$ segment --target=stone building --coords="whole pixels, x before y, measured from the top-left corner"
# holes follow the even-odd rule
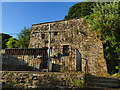
[[[33,24],[31,28],[31,32],[30,39],[29,48],[47,48],[48,46],[48,33],[44,33],[44,31],[48,31],[49,29],[49,23],[51,26],[51,30],[55,30],[53,31],[55,32],[51,33],[51,54],[54,56],[59,52],[61,56],[58,60],[58,58],[53,58],[51,63],[58,64],[61,66],[62,69],[64,67],[64,71],[66,67],[69,70],[77,71],[86,72],[93,74],[102,74],[107,73],[107,69],[106,62],[104,58],[103,49],[102,43],[95,37],[95,32],[89,32],[90,25],[84,20],[81,18],[79,19],[75,19],[64,21],[65,20],[50,22],[37,24]],[[55,59],[55,63],[54,61]],[[64,62],[64,65],[63,64]]]

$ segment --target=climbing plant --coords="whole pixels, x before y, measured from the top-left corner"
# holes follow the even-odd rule
[[[109,73],[114,73],[118,71],[115,68],[116,65],[118,65],[118,61],[120,60],[120,10],[119,12],[120,0],[119,2],[115,2],[105,3],[102,2],[98,4],[97,2],[96,4],[92,10],[94,11],[89,15],[85,17],[86,21],[90,23],[91,24],[91,28],[90,31],[96,31],[97,35],[97,39],[98,38],[102,41],[104,48],[104,55],[107,62],[108,68]]]

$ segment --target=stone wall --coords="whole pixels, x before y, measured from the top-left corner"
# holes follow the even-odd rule
[[[51,30],[54,30],[59,33],[51,33],[51,47],[54,48],[63,48],[64,45],[69,45],[70,48],[77,49],[80,53],[82,62],[81,63],[82,68],[82,72],[87,72],[95,75],[98,74],[100,75],[101,74],[107,73],[106,61],[105,61],[103,53],[103,47],[101,42],[99,41],[101,40],[96,39],[95,34],[94,32],[89,32],[90,25],[84,20],[81,17],[80,19],[76,19],[65,21],[60,21],[44,23],[36,24],[32,25],[31,30],[31,34],[30,39],[29,48],[38,48],[47,47],[48,45],[48,33],[45,33],[45,36],[43,40],[41,37],[42,34],[39,32],[48,31],[49,29],[49,23],[51,26]],[[64,30],[66,31],[61,31]],[[74,67],[76,67],[75,65]]]
[[[41,66],[40,68],[41,61],[42,60],[34,57],[36,56],[32,55],[10,55],[2,54],[2,70],[9,70],[7,71],[16,70],[21,70],[19,71],[24,70],[22,71],[27,70],[40,70]]]
[[[16,71],[7,72],[9,71],[5,72],[6,71],[2,72],[1,76],[2,80],[0,80],[1,83],[2,81],[2,87],[5,88],[17,88],[15,89],[19,88],[23,89],[27,88],[25,89],[34,88],[44,88],[42,89],[50,88],[48,89],[53,88],[57,88],[55,89],[59,88],[57,89],[62,88],[60,89],[65,88],[80,88],[84,86],[84,74],[82,73],[55,73],[50,72],[48,73],[33,72],[27,71],[18,71],[14,72]]]
[[[41,59],[45,57],[39,58],[37,56],[39,55],[14,55],[6,54],[4,49],[2,49],[1,58],[2,56],[2,70],[8,70],[9,71],[14,70],[12,71],[17,70],[21,70],[19,71],[24,70],[40,70],[42,67],[42,63],[43,65],[42,61],[43,60]]]

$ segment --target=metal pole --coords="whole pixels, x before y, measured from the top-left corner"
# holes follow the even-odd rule
[[[48,46],[48,71],[50,72],[51,71],[50,62],[50,45],[51,41],[50,43],[51,37],[51,32],[50,23],[49,26],[49,33],[48,31],[49,36],[48,41],[49,41]]]

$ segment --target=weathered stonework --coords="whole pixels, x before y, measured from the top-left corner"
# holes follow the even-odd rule
[[[17,71],[21,70],[19,71],[24,70],[22,71],[28,70],[26,71],[30,70],[28,71],[33,70],[31,71],[36,70],[34,71],[38,70],[38,72],[41,68],[41,66],[40,65],[42,60],[34,57],[34,55],[28,55],[30,56],[26,55],[22,56],[24,55],[13,55],[7,56],[9,55],[5,55],[3,56],[2,54],[2,68],[3,72],[5,70],[15,71],[13,70]]]
[[[43,67],[40,67],[43,65],[40,65],[45,63],[41,63],[42,59],[41,58],[37,58],[38,55],[23,55],[25,54],[21,55],[12,55],[5,53],[5,51],[6,50],[2,49],[2,54],[1,52],[2,60],[2,68],[3,72],[5,70],[11,70],[9,71],[13,70],[11,71],[17,70],[15,71],[24,70],[22,71],[27,70],[39,70]],[[43,56],[42,58],[44,58]],[[31,51],[32,53],[32,50]]]
[[[69,45],[69,48],[72,48],[78,50],[79,54],[80,55],[75,54],[78,55],[75,57],[79,59],[77,60],[82,60],[75,63],[74,63],[77,67],[79,64],[77,63],[81,63],[82,72],[86,72],[85,71],[94,75],[99,74],[99,75],[102,74],[107,73],[107,69],[106,62],[104,58],[102,42],[101,44],[100,40],[96,39],[95,34],[94,32],[89,32],[90,25],[83,19],[81,17],[80,19],[76,19],[64,21],[60,21],[52,22],[37,24],[32,25],[31,30],[31,34],[30,39],[29,48],[37,48],[48,47],[48,42],[47,44],[48,38],[48,33],[45,33],[45,38],[43,39],[41,39],[41,31],[48,31],[49,29],[49,24],[51,24],[51,30],[56,30],[57,33],[57,30],[66,30],[64,31],[58,31],[57,35],[54,34],[56,33],[51,33],[51,47],[54,48],[63,48],[64,45]]]
[[[54,73],[50,72],[46,73],[46,72],[44,73],[38,72],[24,71],[26,72],[22,71],[11,71],[11,72],[9,71],[5,72],[7,71],[3,71],[1,75],[2,80],[0,80],[1,83],[2,81],[2,87],[5,88],[16,88],[25,89],[36,88],[43,89],[50,88],[48,89],[53,88],[58,88],[58,89],[62,88],[60,89],[65,88],[79,88],[83,87],[85,79],[84,78],[84,74],[82,73]]]

